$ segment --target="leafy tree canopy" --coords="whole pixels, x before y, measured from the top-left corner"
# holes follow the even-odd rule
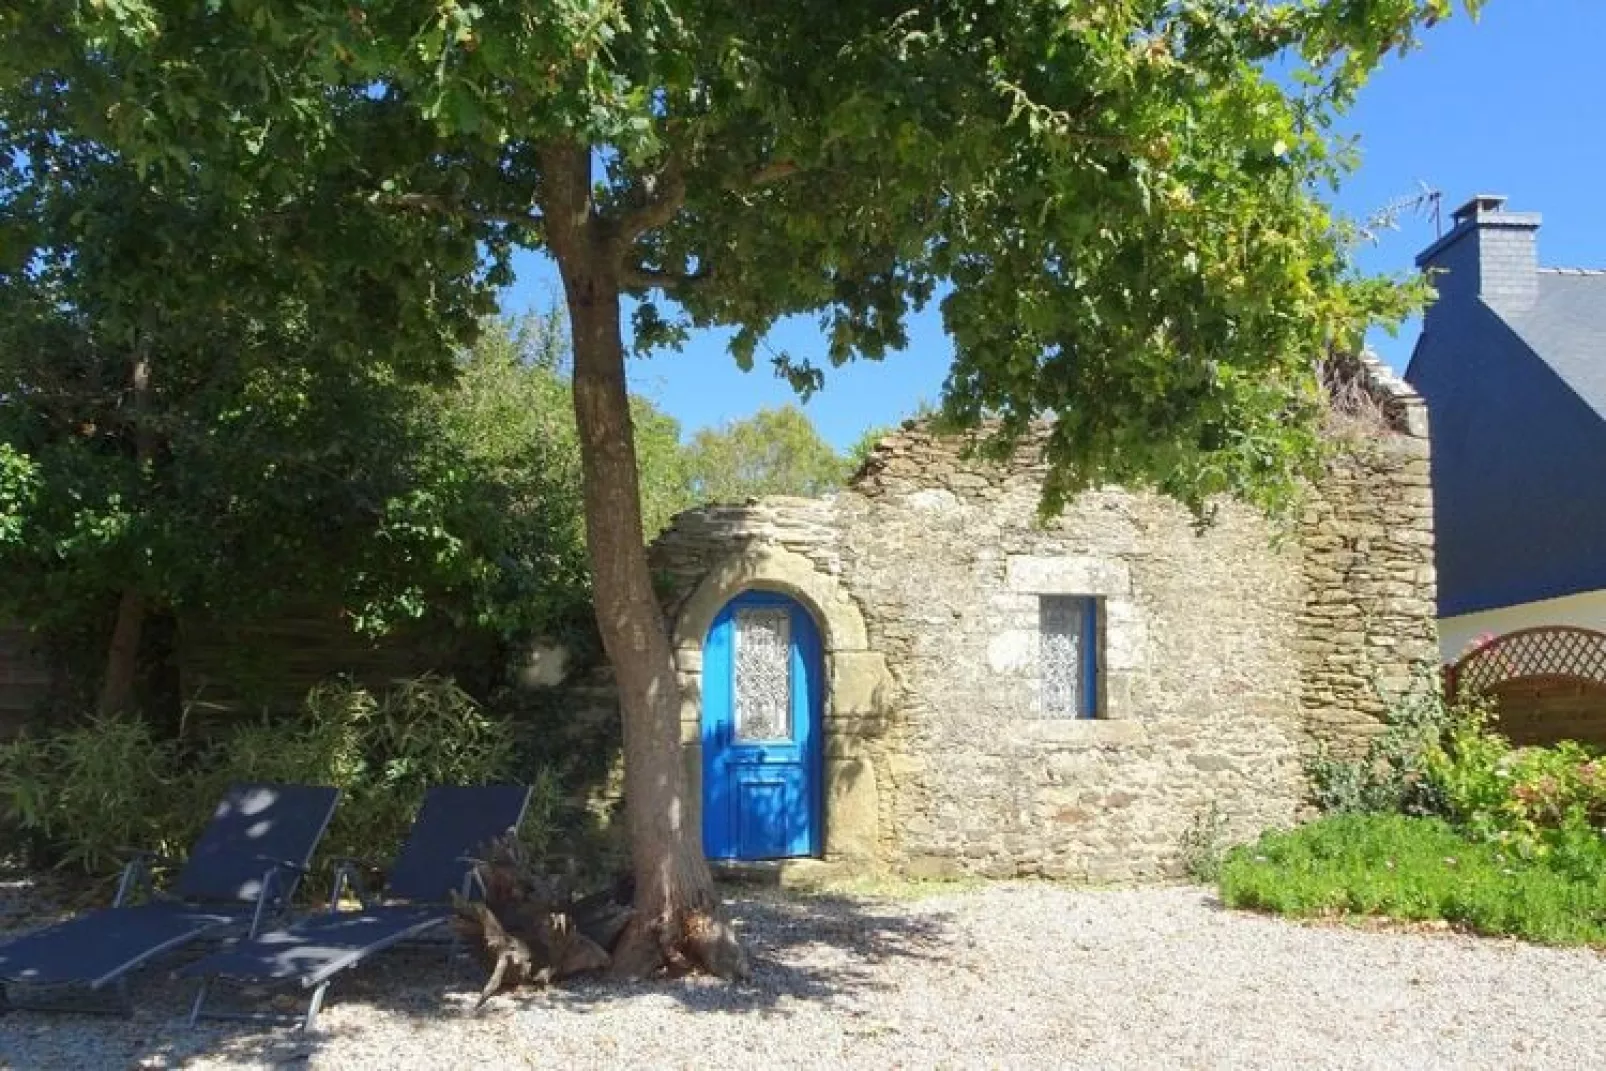
[[[690,492],[697,501],[731,503],[766,495],[816,496],[841,486],[849,474],[848,461],[823,440],[806,414],[796,406],[761,409],[752,416],[721,427],[699,430],[687,448]]]
[[[1398,289],[1348,275],[1344,229],[1315,195],[1350,162],[1328,127],[1385,52],[1411,46],[1418,25],[1449,15],[1452,0],[1014,0],[984,3],[801,2],[777,5],[621,0],[303,5],[266,0],[47,2],[4,16],[0,80],[12,87],[7,144],[29,183],[59,154],[46,134],[71,132],[73,153],[114,152],[162,187],[199,183],[259,221],[279,206],[342,188],[340,236],[306,251],[335,280],[411,273],[419,288],[472,271],[471,234],[495,265],[511,244],[545,245],[557,236],[536,204],[566,145],[600,154],[588,208],[609,221],[603,254],[638,295],[637,344],[674,344],[689,327],[733,324],[735,359],[749,365],[766,330],[789,313],[818,314],[828,339],[823,364],[883,355],[905,343],[905,315],[947,284],[942,316],[958,348],[945,405],[960,420],[998,413],[1007,438],[1038,414],[1053,413],[1051,503],[1098,477],[1154,484],[1191,502],[1223,490],[1274,501],[1313,454],[1311,356],[1404,309]],[[375,252],[367,233],[419,226],[418,214],[455,225],[417,230],[413,242],[455,242],[460,263],[424,270]],[[822,359],[781,355],[776,366],[806,390],[820,384]],[[392,299],[382,313],[408,313],[414,303]]]
[[[436,553],[439,502],[405,494],[421,477],[403,470],[423,457],[409,452],[411,388],[451,376],[455,351],[493,307],[498,267],[469,236],[349,200],[351,158],[305,146],[299,170],[246,192],[191,164],[178,146],[158,170],[119,148],[108,134],[123,102],[101,41],[71,39],[77,12],[10,11],[0,14],[7,37],[0,56],[0,396],[8,520],[0,603],[39,629],[91,638],[117,606],[101,706],[128,705],[145,618],[179,609],[232,615],[299,598],[344,597],[363,622],[417,606],[411,580],[398,577],[394,564]],[[8,47],[55,40],[51,54],[28,57]],[[87,18],[132,15],[132,8],[87,8]]]
[[[156,612],[192,619],[265,620],[286,609],[343,608],[354,628],[376,635],[421,618],[510,640],[567,631],[581,621],[588,592],[580,511],[580,469],[562,318],[550,316],[488,321],[475,344],[455,358],[452,375],[439,381],[404,382],[388,364],[346,365],[297,345],[274,356],[273,368],[240,369],[231,344],[185,358],[203,389],[162,365],[149,418],[160,430],[157,457],[142,467],[127,444],[127,349],[45,349],[30,341],[0,348],[0,521],[0,609],[88,652],[100,651],[107,612],[120,591],[137,583]],[[677,424],[642,398],[635,401],[637,433],[652,523],[660,527],[690,500]],[[85,341],[64,330],[57,337],[77,346]]]

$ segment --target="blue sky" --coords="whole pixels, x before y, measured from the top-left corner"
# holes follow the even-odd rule
[[[1606,3],[1601,0],[1490,0],[1477,23],[1461,16],[1426,33],[1423,47],[1403,58],[1390,57],[1344,123],[1347,131],[1359,136],[1363,163],[1336,198],[1342,212],[1361,219],[1425,184],[1443,192],[1443,218],[1474,193],[1505,193],[1513,210],[1541,212],[1540,258],[1546,266],[1606,267],[1606,89],[1601,76],[1600,42],[1606,39]],[[932,308],[911,323],[911,346],[881,363],[861,362],[827,373],[827,386],[805,408],[828,441],[844,448],[870,427],[892,423],[911,413],[922,398],[936,400],[953,351]],[[761,361],[751,374],[738,370],[725,351],[725,335],[711,331],[697,337],[682,351],[633,362],[631,381],[680,421],[686,433],[795,399]],[[1394,274],[1412,270],[1413,256],[1435,238],[1432,220],[1408,216],[1357,257],[1365,271]],[[543,258],[525,254],[518,263],[519,282],[505,298],[509,311],[550,305],[557,297],[555,273]],[[811,320],[788,322],[773,334],[770,345],[801,357],[824,351]],[[1379,333],[1371,343],[1389,363],[1403,370],[1418,327],[1409,323],[1395,339]]]

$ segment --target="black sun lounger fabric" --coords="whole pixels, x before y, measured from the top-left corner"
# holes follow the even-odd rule
[[[373,906],[359,911],[336,911],[307,917],[284,929],[259,935],[185,967],[180,973],[188,976],[225,977],[243,981],[298,981],[305,987],[317,986],[341,970],[369,956],[445,923],[452,913],[448,903],[452,891],[459,891],[472,864],[468,857],[492,839],[519,825],[530,793],[524,786],[447,787],[431,788],[409,837],[390,871],[385,897],[408,902]]]
[[[182,945],[218,927],[248,922],[253,912],[251,907],[230,907],[212,910],[174,902],[155,902],[132,907],[97,910],[25,936],[0,949],[0,974],[9,982],[37,985],[87,984],[96,989],[150,958]]]
[[[172,895],[184,901],[256,903],[266,871],[274,864],[287,864],[287,871],[281,872],[282,898],[287,901],[333,816],[339,790],[331,787],[279,784],[243,784],[230,787],[198,840],[176,882]]]
[[[252,920],[267,872],[276,865],[283,865],[270,896],[275,903],[286,903],[331,818],[338,794],[334,788],[267,784],[241,784],[228,789],[173,888],[174,899],[158,899],[136,906],[96,910],[23,936],[0,947],[0,981],[30,985],[84,984],[98,989],[155,956],[221,928],[246,925]]]
[[[287,929],[266,933],[184,967],[180,973],[186,976],[219,976],[257,982],[297,981],[306,987],[315,986],[362,959],[442,925],[449,919],[450,910],[440,905],[384,905],[360,911],[330,912],[305,918]]]

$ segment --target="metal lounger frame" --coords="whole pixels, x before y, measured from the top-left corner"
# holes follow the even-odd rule
[[[388,935],[382,940],[356,951],[339,962],[301,980],[302,988],[312,988],[306,1012],[299,1016],[286,1013],[210,1010],[205,1007],[214,978],[239,985],[282,984],[288,980],[247,980],[230,978],[225,975],[202,975],[190,1012],[189,1023],[193,1026],[202,1018],[298,1024],[307,1034],[314,1030],[330,984],[343,971],[359,965],[372,956],[402,943],[415,940],[425,931],[436,928],[441,923],[433,921],[426,925]],[[341,895],[349,885],[366,907],[377,906],[364,887],[355,860],[344,860],[336,866],[333,888],[326,913],[338,913]],[[465,899],[484,894],[484,887],[473,859],[460,855],[456,861],[469,864],[462,875],[460,893]],[[515,831],[522,822],[529,804],[529,788],[523,786],[523,796],[509,828]],[[454,935],[443,943],[450,959],[461,951],[461,943]],[[415,829],[423,815],[422,810],[415,820]],[[451,910],[443,905],[443,914]]]
[[[305,1012],[300,1014],[273,1012],[206,1009],[205,1004],[214,981],[240,985],[262,985],[254,981],[239,981],[223,976],[201,977],[188,1018],[188,1024],[193,1027],[202,1019],[275,1023],[300,1027],[305,1034],[314,1032],[329,987],[341,972],[359,965],[370,957],[400,944],[417,941],[421,934],[439,926],[439,921],[432,920],[411,929],[401,931],[363,948],[339,963],[301,981],[303,989],[312,988]],[[336,871],[335,885],[325,914],[339,913],[338,903],[347,883],[358,886],[356,871],[343,863]],[[478,888],[483,895],[483,886],[476,871],[471,870],[464,875],[462,894],[467,899]],[[449,959],[454,959],[461,949],[461,943],[455,936],[442,943]],[[258,935],[254,930],[246,939],[253,939]]]

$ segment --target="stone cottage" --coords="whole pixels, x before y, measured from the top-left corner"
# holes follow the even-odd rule
[[[1179,872],[1184,831],[1213,808],[1237,834],[1295,820],[1308,796],[1302,761],[1320,744],[1351,749],[1377,728],[1384,693],[1407,689],[1418,667],[1437,665],[1432,509],[1426,415],[1419,398],[1370,357],[1354,368],[1348,393],[1363,397],[1373,419],[1350,419],[1343,445],[1293,526],[1281,531],[1248,507],[1224,503],[1215,524],[1200,533],[1186,509],[1153,495],[1108,488],[1082,495],[1050,524],[1037,521],[1041,469],[1028,448],[1009,466],[964,458],[961,445],[913,424],[882,441],[848,489],[820,500],[775,498],[684,513],[655,545],[684,690],[683,745],[712,859],[815,856],[920,875],[1035,875],[1097,881],[1151,879]]]

